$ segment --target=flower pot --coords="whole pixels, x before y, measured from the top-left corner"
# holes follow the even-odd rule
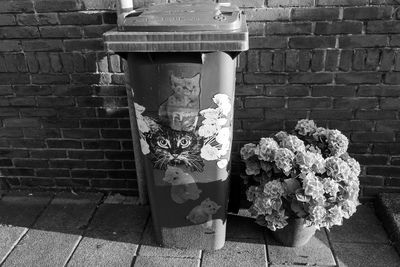
[[[306,226],[304,218],[298,218],[294,219],[288,219],[288,225],[281,229],[277,229],[276,231],[272,231],[273,237],[284,246],[295,247],[299,247],[305,245],[312,237],[315,233],[316,229],[315,226]]]

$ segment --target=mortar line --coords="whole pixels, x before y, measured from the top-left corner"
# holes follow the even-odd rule
[[[146,221],[142,232],[139,239],[139,243],[137,248],[136,250],[130,266],[132,267],[134,266],[138,256],[139,256],[138,253],[139,252],[142,245],[141,243],[142,243],[144,236],[145,230],[147,229],[148,225],[150,222],[150,217],[151,217],[150,213],[149,213],[146,219]]]
[[[48,201],[44,206],[39,212],[36,216],[32,223],[28,226],[23,228],[25,228],[25,229],[23,233],[18,240],[14,243],[12,247],[8,252],[3,258],[0,262],[0,266],[2,266],[5,262],[7,259],[16,248],[20,242],[27,234],[31,228],[35,225],[38,220],[42,215],[47,208],[51,203],[55,196],[55,194],[52,194]]]
[[[330,236],[327,229],[325,228],[324,227],[325,234],[326,234],[330,249],[335,261],[336,266],[340,267],[338,260],[337,255],[334,249],[333,244],[331,240]]]
[[[102,204],[103,204],[106,197],[104,193],[103,195],[96,205],[96,206],[93,211],[90,218],[89,218],[87,222],[86,227],[82,232],[73,248],[71,252],[68,256],[63,266],[64,267],[66,267],[69,263],[80,244],[87,232],[87,230],[93,219],[94,218],[97,211]]]

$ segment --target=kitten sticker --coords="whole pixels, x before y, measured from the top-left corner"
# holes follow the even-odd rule
[[[165,173],[163,180],[171,184],[171,196],[172,200],[179,204],[181,204],[189,200],[195,200],[199,198],[201,192],[198,188],[193,177],[189,174],[184,172],[183,170],[177,167],[169,166]]]
[[[207,230],[207,233],[213,233],[214,231],[212,227],[213,225],[212,219],[212,215],[216,214],[217,212],[221,207],[221,206],[216,203],[208,198],[201,202],[201,204],[193,208],[189,214],[186,218],[188,220],[197,225],[201,224],[200,225]]]

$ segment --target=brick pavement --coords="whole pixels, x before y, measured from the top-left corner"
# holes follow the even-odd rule
[[[379,220],[375,217],[374,210],[368,205],[360,206],[356,214],[341,227],[335,227],[329,232],[324,230],[318,232],[307,245],[299,248],[282,247],[262,228],[255,224],[250,218],[234,215],[228,216],[227,240],[223,249],[217,251],[183,250],[160,247],[155,243],[150,215],[148,207],[135,205],[135,198],[117,196],[107,197],[98,193],[83,193],[77,194],[61,192],[56,194],[44,193],[11,192],[0,199],[0,266],[158,266],[306,266],[400,266],[400,258],[389,240]]]

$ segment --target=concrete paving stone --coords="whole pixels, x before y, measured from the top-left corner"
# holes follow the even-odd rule
[[[114,204],[104,204],[100,205],[93,218],[84,237],[77,247],[67,266],[130,266],[138,249],[140,239],[149,215],[148,207],[142,206]]]
[[[204,251],[202,261],[202,267],[212,267],[216,266],[220,267],[225,266],[229,267],[236,266],[244,267],[267,266],[266,250],[266,246],[264,242],[249,240],[240,239],[238,240],[230,239],[226,241],[225,245],[222,249],[215,251]]]
[[[30,226],[32,225],[39,214],[49,202],[52,196],[51,194],[43,193],[32,194],[27,192],[14,192],[3,197],[0,201],[0,264],[2,263],[18,242],[25,234]]]
[[[83,266],[88,267],[98,267],[105,266],[103,267],[114,266],[131,266],[134,257],[138,246],[137,244],[113,241],[95,238],[85,237],[79,244],[78,248],[77,248],[67,266],[74,266],[79,267]]]
[[[93,213],[99,200],[101,199],[102,194],[82,194],[76,195],[69,193],[60,193],[52,200],[50,204],[32,227],[21,240],[7,258],[3,266],[63,266],[68,259],[81,238],[82,233]]]
[[[374,211],[371,207],[364,205],[357,207],[357,212],[351,217],[348,219],[343,221],[343,225],[339,226],[333,226],[328,233],[330,238],[332,242],[365,243],[389,243],[389,240],[387,234],[384,229],[381,222],[376,218]]]
[[[164,248],[157,244],[154,233],[153,224],[150,219],[146,226],[138,253],[139,256],[155,256],[164,257],[187,258],[195,258],[200,259],[201,255],[201,250],[195,249],[186,249]]]
[[[389,238],[393,243],[400,254],[400,193],[381,193],[375,202],[377,215],[382,220],[384,227],[388,234]]]
[[[226,234],[227,238],[241,239],[264,240],[263,232],[267,229],[257,224],[256,224],[254,219],[246,217],[231,215],[229,215],[227,222],[227,230]]]
[[[144,230],[147,221],[149,216],[149,210],[148,206],[127,205],[107,204],[102,204],[96,212],[92,221],[89,226],[85,236],[90,237],[122,242],[134,242],[135,244],[139,244],[141,234]]]
[[[200,259],[196,259],[176,258],[156,257],[138,256],[135,260],[135,262],[133,266],[138,267],[172,267],[170,266],[177,267],[199,267],[200,265]],[[217,265],[220,266],[222,265]]]
[[[138,197],[130,196],[125,196],[118,193],[116,194],[108,195],[106,199],[104,201],[105,204],[131,204],[138,205],[139,203],[139,199]]]
[[[392,246],[384,244],[351,243],[335,243],[333,244],[339,264],[339,266],[343,267],[347,266],[356,267],[356,266],[363,267],[396,267],[400,266],[400,259],[394,248]]]
[[[281,245],[272,237],[270,233],[266,233],[266,238],[268,246],[268,256],[269,262],[272,266],[287,265],[306,265],[329,266],[336,266],[334,257],[330,248],[328,240],[326,234],[324,230],[320,230],[316,232],[316,233],[307,244],[301,247],[286,247]]]

